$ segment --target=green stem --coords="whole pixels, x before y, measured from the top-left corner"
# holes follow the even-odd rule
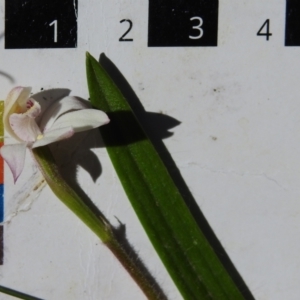
[[[42,300],[39,298],[37,298],[33,296],[31,296],[27,294],[14,290],[6,287],[0,286],[0,292],[17,298],[27,300]]]
[[[136,257],[130,256],[117,237],[113,227],[105,217],[99,213],[97,213],[82,199],[74,191],[61,176],[55,161],[49,148],[46,146],[33,149],[32,152],[35,159],[49,186],[55,195],[72,211],[92,230],[113,253],[135,281],[147,297],[152,300],[165,299],[164,295],[149,277],[136,259]]]

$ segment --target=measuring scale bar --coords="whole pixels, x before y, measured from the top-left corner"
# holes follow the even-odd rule
[[[78,5],[77,0],[62,1],[56,0],[31,1],[23,0],[5,1],[5,49],[48,48],[77,48],[77,25]],[[149,7],[148,30],[148,47],[190,47],[217,46],[218,34],[218,26],[219,0],[201,1],[153,1],[149,0]],[[286,0],[286,17],[285,46],[300,46],[300,3],[296,0]],[[270,20],[267,19],[256,34],[260,36],[266,36],[267,41],[272,34],[270,31]],[[131,20],[121,20],[121,22],[127,21],[130,27],[118,41],[129,42],[134,40],[126,37],[132,29],[132,24]]]

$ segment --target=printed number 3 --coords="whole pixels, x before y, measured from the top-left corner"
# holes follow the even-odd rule
[[[200,17],[195,16],[195,17],[190,18],[190,21],[197,20],[199,21],[198,25],[192,27],[192,29],[195,29],[199,31],[199,34],[196,36],[190,35],[189,38],[192,39],[199,39],[203,36],[204,32],[202,28],[201,27],[203,24],[203,19]]]

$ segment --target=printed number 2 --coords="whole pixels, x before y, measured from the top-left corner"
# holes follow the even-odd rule
[[[199,31],[199,34],[196,36],[190,35],[189,38],[192,39],[199,39],[203,36],[204,32],[202,28],[201,27],[203,24],[203,19],[200,17],[195,16],[195,17],[190,18],[190,21],[197,20],[199,21],[198,25],[192,27],[192,29],[195,29]]]
[[[54,43],[57,43],[57,20],[55,20],[48,25],[51,26],[53,25],[54,27]]]
[[[123,42],[126,41],[133,41],[133,39],[125,38],[124,37],[129,33],[132,28],[132,24],[133,24],[131,20],[127,19],[124,19],[120,21],[120,23],[127,22],[129,23],[129,27],[127,31],[119,38],[119,41]]]
[[[257,33],[257,36],[266,36],[266,40],[268,41],[269,40],[269,36],[272,36],[272,33],[270,33],[270,21],[268,18],[263,24]],[[265,27],[265,32],[262,32],[262,29],[263,31]]]

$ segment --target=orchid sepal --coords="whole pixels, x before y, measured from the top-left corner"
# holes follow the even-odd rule
[[[27,145],[24,143],[17,143],[19,144],[6,145],[2,146],[0,150],[0,153],[4,160],[6,162],[10,169],[12,173],[14,181],[15,184],[17,180],[22,172],[24,167],[26,150]]]

